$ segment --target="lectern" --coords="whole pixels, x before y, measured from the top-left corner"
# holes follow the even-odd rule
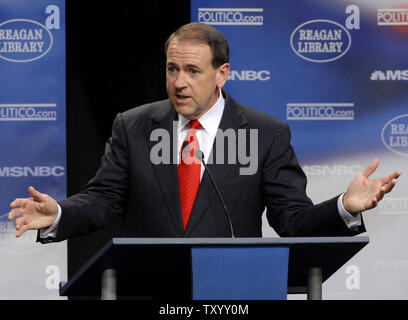
[[[369,241],[368,237],[312,237],[308,238],[113,238],[94,255],[69,281],[60,285],[60,296],[87,297],[93,299],[148,298],[175,297],[198,300],[261,300],[286,299],[287,293],[307,293],[308,299],[322,299],[322,283],[327,279],[366,245]]]

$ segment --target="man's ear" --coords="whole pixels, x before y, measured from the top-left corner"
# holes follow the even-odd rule
[[[216,83],[218,88],[222,88],[225,84],[228,78],[228,76],[230,68],[230,64],[228,63],[224,63],[224,64],[220,66],[217,70],[216,79]]]

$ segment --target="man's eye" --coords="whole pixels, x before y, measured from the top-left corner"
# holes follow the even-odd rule
[[[190,73],[191,71],[191,74],[198,74],[199,72],[199,71],[195,69],[191,69]]]
[[[174,67],[168,67],[167,70],[169,73],[172,73],[176,71],[176,68]]]

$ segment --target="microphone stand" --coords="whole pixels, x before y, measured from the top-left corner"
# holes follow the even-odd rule
[[[207,166],[204,160],[204,155],[202,151],[200,150],[195,150],[195,155],[203,164],[210,177],[210,178],[215,189],[218,197],[222,205],[229,224],[232,239],[233,238],[235,238],[234,235],[232,223],[229,215],[227,207],[218,188],[216,184],[213,176],[211,172]]]

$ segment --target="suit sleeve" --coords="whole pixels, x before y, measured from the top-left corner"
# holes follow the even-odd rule
[[[127,203],[128,187],[128,146],[122,117],[119,113],[114,122],[112,132],[112,136],[107,142],[104,156],[102,157],[100,166],[94,178],[88,182],[82,191],[75,195],[59,202],[62,212],[55,241],[61,241],[71,237],[83,235],[99,229],[110,223],[116,216],[124,212]]]
[[[269,223],[280,236],[300,237],[315,236],[344,236],[355,235],[365,231],[364,223],[356,230],[349,229],[338,212],[337,203],[338,196],[318,204],[314,205],[306,194],[307,179],[303,171],[300,166],[290,142],[291,136],[290,130],[288,125],[282,123],[279,127],[276,132],[272,133],[273,137],[263,168],[262,177],[262,189],[264,204],[267,208],[267,218]]]

